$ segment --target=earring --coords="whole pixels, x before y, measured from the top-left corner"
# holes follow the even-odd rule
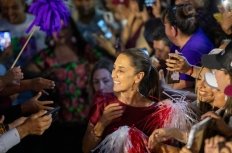
[[[134,89],[135,81],[132,85],[132,92]]]

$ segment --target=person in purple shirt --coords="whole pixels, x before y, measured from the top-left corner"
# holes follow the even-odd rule
[[[197,14],[194,8],[191,4],[180,4],[175,6],[174,6],[167,9],[164,14],[163,19],[162,18],[165,28],[165,32],[167,36],[174,45],[171,49],[171,52],[175,52],[177,51],[184,56],[191,65],[201,65],[200,60],[201,62],[201,56],[204,54],[208,54],[214,47],[214,45],[206,35],[204,32],[198,25],[196,14]],[[191,76],[183,74],[180,74],[179,79],[180,79],[179,83],[175,83],[171,85],[175,89],[181,89],[192,88],[194,85],[194,80]]]

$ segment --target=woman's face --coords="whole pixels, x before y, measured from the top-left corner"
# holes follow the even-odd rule
[[[222,92],[216,89],[213,89],[214,94],[214,98],[213,105],[214,106],[218,108],[223,108],[221,107],[225,106],[226,103],[225,96],[224,92]]]
[[[213,72],[215,75],[217,81],[218,87],[218,89],[222,92],[224,92],[225,88],[230,84],[231,84],[231,82],[230,75],[224,70],[213,70]]]
[[[117,58],[114,64],[114,68],[112,73],[113,83],[114,81],[114,86],[113,90],[116,92],[126,92],[132,90],[134,85],[136,76],[135,72],[135,68],[133,67],[131,63],[131,59],[126,55],[122,54],[120,54]]]
[[[15,24],[19,24],[23,22],[24,22],[26,15],[24,11],[25,7],[25,5],[22,0],[2,0],[1,3],[2,16],[6,18],[10,23]]]
[[[206,72],[209,72],[209,70],[205,68],[203,68],[200,73],[198,77],[197,78],[196,86],[197,88],[197,93],[198,99],[202,102],[212,103],[214,99],[214,96],[212,88],[208,86],[204,79],[204,76]]]
[[[111,74],[107,69],[101,68],[103,69],[99,69],[94,72],[93,77],[93,86],[95,91],[97,92],[108,93],[113,92],[113,81],[111,75]]]
[[[199,75],[196,86],[197,86],[197,93],[198,99],[202,102],[206,102],[213,106],[220,108],[224,106],[225,104],[225,97],[224,92],[219,91],[221,90],[211,88],[206,82],[204,78],[204,74],[207,72],[209,72],[209,70],[205,68],[203,68],[203,69]]]

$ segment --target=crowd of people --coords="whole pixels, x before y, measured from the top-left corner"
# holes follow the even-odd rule
[[[228,153],[232,152],[232,50],[232,0],[67,0],[63,2],[70,12],[69,25],[63,25],[59,32],[49,35],[42,31],[35,32],[13,69],[12,64],[28,38],[26,31],[35,18],[28,9],[35,0],[30,1],[22,0],[0,0],[0,114],[0,153],[51,152],[70,152],[143,153],[147,152],[166,153]],[[190,131],[193,126],[205,118],[210,119],[202,137],[195,140],[191,147],[187,145],[191,135]],[[199,147],[195,142],[201,142]],[[59,108],[57,112],[50,112]]]

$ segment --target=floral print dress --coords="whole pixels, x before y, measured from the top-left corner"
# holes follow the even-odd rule
[[[42,69],[44,73],[49,72],[49,78],[55,81],[56,85],[57,92],[55,96],[58,102],[61,107],[59,118],[62,121],[82,121],[86,120],[89,110],[89,102],[87,88],[88,76],[87,71],[88,73],[88,65],[86,61],[80,60],[76,62],[70,62],[63,64],[59,64],[55,56],[54,51],[47,49],[48,50],[41,51],[39,55],[37,55],[34,59],[35,64]]]

